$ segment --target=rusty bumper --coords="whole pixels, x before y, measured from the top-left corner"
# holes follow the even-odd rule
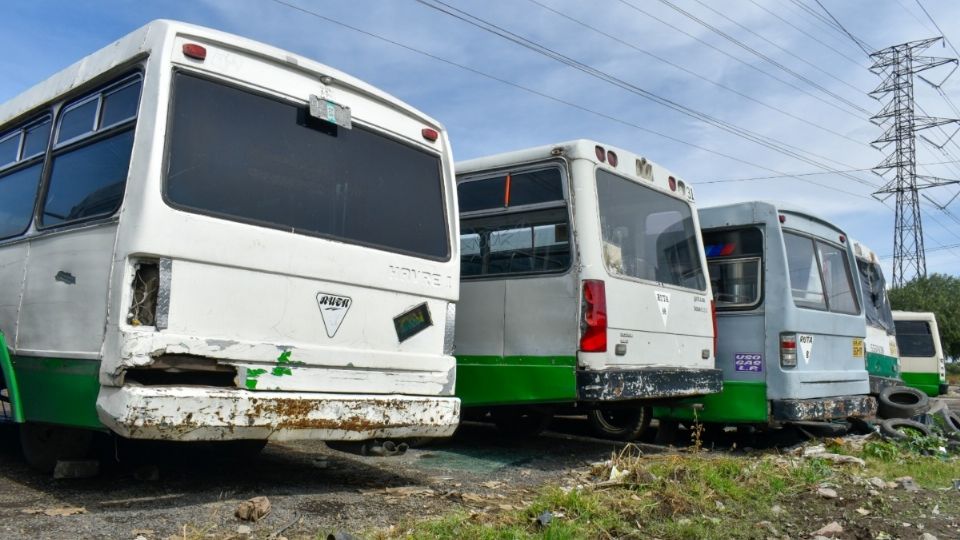
[[[578,396],[579,401],[598,402],[636,400],[656,400],[682,398],[715,393],[722,391],[722,371],[718,369],[691,369],[651,367],[625,370],[579,370],[577,374]]]
[[[784,421],[834,420],[855,417],[870,417],[875,416],[877,409],[877,401],[869,395],[855,395],[853,396],[840,396],[824,398],[789,400],[772,400],[772,412],[774,420]]]
[[[458,398],[397,395],[370,395],[286,392],[261,392],[233,389],[193,387],[156,387],[125,386],[101,388],[97,404],[98,417],[109,428],[125,438],[194,441],[201,440],[260,439],[279,440],[310,439],[337,441],[354,441],[378,438],[443,437],[452,435],[458,424],[460,405]]]

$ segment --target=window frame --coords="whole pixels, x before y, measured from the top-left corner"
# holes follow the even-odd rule
[[[709,265],[713,262],[724,262],[731,260],[759,259],[758,286],[759,294],[756,302],[748,305],[741,305],[721,304],[716,298],[717,291],[713,288],[713,284],[711,279],[711,290],[713,294],[717,311],[748,311],[757,309],[764,304],[766,289],[765,285],[766,259],[766,236],[765,227],[759,224],[751,224],[751,225],[728,227],[705,229],[701,228],[701,239],[703,243],[708,277],[710,276]],[[741,232],[750,230],[756,231],[760,236],[760,251],[743,253],[734,255],[710,257],[706,255],[707,244],[706,235],[718,233]]]
[[[18,239],[29,232],[36,219],[38,201],[42,193],[48,165],[49,148],[53,130],[54,115],[48,110],[10,129],[4,140],[15,137],[19,138],[15,160],[5,165],[0,165],[0,183],[8,177],[40,163],[40,170],[32,204],[30,208],[30,218],[23,229],[16,233],[0,237],[0,243]],[[48,121],[52,123],[44,151],[25,158],[22,155],[26,138],[26,133],[30,128],[38,126]]]
[[[752,310],[763,304],[765,289],[763,286],[764,258],[759,254],[750,254],[748,255],[742,255],[726,258],[707,258],[708,273],[710,264],[722,264],[740,263],[756,261],[757,265],[757,275],[756,286],[758,291],[755,300],[749,303],[736,303],[722,302],[718,297],[718,291],[711,285],[716,303],[716,309],[719,311],[741,311]]]
[[[711,286],[702,237],[702,232],[697,219],[697,209],[687,199],[671,195],[651,184],[644,184],[616,171],[603,167],[595,166],[592,175],[592,184],[596,201],[595,210],[595,215],[598,233],[597,242],[600,248],[603,267],[609,277],[616,279],[668,288],[695,294],[706,295]],[[638,277],[614,272],[607,263],[607,258],[604,253],[603,220],[601,215],[598,174],[601,170],[619,179],[630,183],[656,194],[678,201],[689,209],[694,226],[694,236],[696,244],[694,252],[700,265],[700,270],[704,284],[702,289]]]
[[[864,308],[858,294],[858,288],[852,274],[850,253],[845,244],[838,244],[827,240],[823,237],[793,229],[782,229],[782,235],[790,234],[810,241],[813,248],[814,260],[816,261],[823,299],[823,307],[807,306],[799,305],[793,295],[793,285],[790,279],[790,271],[789,258],[785,239],[783,243],[783,249],[787,271],[786,274],[788,286],[793,303],[795,308],[806,309],[840,315],[861,316]],[[845,271],[853,300],[857,310],[853,312],[837,311],[832,308],[826,284],[818,243],[836,248],[845,255]],[[855,256],[853,264],[856,265]]]
[[[37,231],[53,231],[77,225],[111,218],[117,214],[122,207],[126,192],[126,186],[136,146],[136,130],[140,116],[144,90],[144,72],[141,66],[93,87],[72,100],[63,100],[54,120],[55,124],[51,132],[51,141],[48,146],[41,185],[41,192],[36,203],[34,220]],[[124,179],[120,202],[116,208],[108,213],[98,214],[52,224],[43,224],[43,217],[51,182],[54,163],[57,157],[93,144],[122,133],[127,130],[133,131],[133,141],[127,169],[127,175]],[[140,83],[140,94],[135,115],[122,121],[105,127],[100,125],[102,108],[104,97],[116,91]],[[64,141],[58,142],[62,117],[68,112],[90,102],[95,99],[99,100],[94,117],[94,126],[92,130]]]
[[[440,199],[446,238],[446,256],[439,257],[333,235],[304,230],[291,233],[288,228],[275,223],[254,219],[247,219],[178,203],[169,198],[167,189],[168,183],[167,174],[170,162],[170,148],[171,128],[174,117],[176,94],[175,82],[177,74],[183,74],[226,87],[245,92],[280,103],[297,107],[304,107],[307,103],[256,86],[243,84],[216,74],[174,66],[171,70],[167,90],[169,94],[167,116],[163,121],[164,132],[161,171],[161,199],[166,206],[175,210],[195,215],[202,215],[238,225],[251,226],[313,238],[328,240],[369,249],[443,263],[452,261],[454,252],[450,210],[448,206],[448,185],[444,163],[450,157],[438,149],[417,143],[376,125],[354,118],[352,120],[353,125],[407,147],[437,158],[440,183]]]
[[[568,243],[570,251],[570,260],[564,269],[560,270],[468,275],[461,274],[461,281],[485,281],[564,276],[572,272],[575,266],[577,246],[573,214],[573,207],[570,191],[569,175],[566,162],[561,159],[551,159],[543,161],[496,168],[472,173],[466,173],[458,177],[456,182],[457,190],[462,183],[486,180],[501,176],[550,169],[559,171],[563,198],[559,200],[539,203],[486,209],[460,213],[458,217],[460,233],[457,240],[459,242],[462,235],[462,225],[464,220],[522,214],[540,213],[545,211],[565,209],[568,232]],[[459,253],[460,263],[462,267],[463,254]]]

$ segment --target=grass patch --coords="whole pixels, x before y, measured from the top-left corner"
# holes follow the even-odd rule
[[[774,508],[795,509],[802,499],[804,512],[816,507],[824,508],[824,518],[838,514],[834,503],[814,494],[820,485],[864,486],[864,478],[875,476],[888,480],[910,475],[923,487],[932,490],[951,486],[954,479],[960,478],[960,460],[946,455],[925,455],[938,441],[910,441],[902,442],[870,441],[852,449],[840,440],[826,442],[830,451],[855,455],[865,460],[866,469],[853,465],[840,465],[823,459],[761,454],[739,457],[701,453],[681,455],[643,456],[629,448],[592,471],[592,482],[577,488],[544,487],[525,508],[501,511],[495,505],[459,511],[438,519],[406,522],[371,536],[383,539],[401,538],[512,539],[644,538],[681,539],[718,538],[765,538],[771,536],[769,522],[785,524],[784,519]],[[817,517],[798,514],[792,518],[794,527],[804,536]],[[554,517],[547,527],[539,526],[536,517],[547,511]],[[856,486],[857,494],[867,490]]]

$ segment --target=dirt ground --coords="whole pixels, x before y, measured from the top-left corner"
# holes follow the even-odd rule
[[[239,458],[165,444],[133,464],[116,465],[105,459],[101,475],[90,479],[56,480],[27,468],[16,445],[16,432],[7,428],[0,430],[0,538],[200,538],[321,538],[338,531],[357,533],[442,514],[460,507],[493,511],[527,506],[537,487],[549,484],[572,487],[583,481],[592,464],[608,459],[621,445],[590,437],[583,419],[557,419],[548,434],[522,439],[502,436],[490,425],[466,423],[453,440],[390,457],[362,457],[331,450],[321,443],[306,442],[270,444],[258,458]],[[894,533],[890,538],[918,538],[923,531],[936,532],[939,539],[960,537],[960,494],[955,490],[912,494],[894,490],[871,499],[862,485],[835,486],[841,497],[829,501],[810,493],[797,493],[784,506],[791,509],[758,537],[804,538],[821,525],[838,518],[846,526],[844,538],[888,538],[877,533]],[[735,434],[722,441],[725,453],[743,453],[743,449],[790,445],[797,440],[780,436]],[[256,523],[242,522],[233,516],[238,503],[257,496],[268,496],[272,507],[270,514]],[[676,451],[650,445],[640,445],[647,454]],[[868,516],[855,513],[865,505],[872,511]]]
[[[143,465],[118,466],[107,463],[99,476],[89,479],[56,480],[29,469],[20,456],[15,430],[0,431],[4,447],[0,451],[0,538],[134,538],[139,534],[149,539],[183,535],[186,525],[187,537],[229,536],[245,524],[233,516],[239,502],[258,496],[268,496],[273,511],[265,518],[249,525],[252,537],[262,538],[274,534],[290,538],[391,526],[407,516],[423,517],[440,514],[457,505],[480,499],[517,501],[544,483],[561,482],[575,469],[609,457],[616,444],[580,436],[585,422],[559,422],[564,433],[552,432],[536,438],[520,439],[502,437],[493,427],[480,424],[464,426],[452,442],[408,451],[405,455],[393,457],[362,457],[331,450],[322,443],[306,442],[270,444],[257,459],[227,458],[165,445]],[[40,510],[83,508],[82,514],[48,516]]]

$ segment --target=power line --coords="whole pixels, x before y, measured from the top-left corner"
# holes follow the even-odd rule
[[[802,28],[794,24],[789,20],[784,18],[774,11],[771,10],[754,0],[748,0],[754,5],[785,24],[789,26],[798,32],[806,36],[812,41],[833,52],[839,56],[865,69],[867,66],[859,61],[845,54],[834,47],[826,44],[823,39],[817,37],[811,34]]]
[[[842,25],[836,17],[822,4],[820,0],[814,0],[843,33],[851,39],[865,54],[869,56],[874,48],[862,40],[856,37]]]
[[[740,127],[656,94],[564,55],[550,48],[523,37],[506,29],[439,0],[414,0],[418,3],[457,19],[542,55],[569,66],[610,84],[616,86],[675,111],[737,136],[798,160],[826,170],[837,170],[813,159],[802,155],[799,152],[835,162],[834,160]],[[844,173],[837,173],[851,180],[875,188],[877,186],[861,178]]]
[[[697,17],[693,14],[681,8],[669,0],[658,0],[663,4],[683,15],[689,19],[719,35],[728,41],[758,57],[794,77],[819,90],[825,94],[850,107],[855,110],[869,115],[870,111],[835,93],[803,75],[797,72],[730,35],[718,28]]]
[[[694,182],[690,180],[689,184],[704,184],[725,183],[762,180],[794,177],[835,174],[835,171],[818,171],[814,172],[809,172],[791,173],[783,175],[760,176],[756,177],[733,178]],[[918,166],[933,165],[939,165],[956,163],[960,163],[960,160],[953,160],[949,161],[945,161],[922,164],[918,164]],[[872,171],[874,168],[862,168],[858,169],[849,169],[838,172],[855,172]]]
[[[271,0],[278,4],[363,35],[401,48],[414,53],[523,91],[528,93],[619,124],[634,128],[647,133],[736,162],[781,175],[786,174],[781,171],[675,137],[622,119],[525,86],[520,84],[453,61],[434,54],[351,25],[314,11],[296,5],[284,0]],[[827,189],[855,197],[871,200],[876,199],[841,189],[831,185],[823,184],[804,178],[797,179]]]
[[[921,0],[915,0],[917,4],[923,12],[953,51],[956,56],[960,57],[960,53],[954,46],[951,41],[947,38],[945,34],[920,1]]]
[[[766,108],[846,140],[869,147],[870,146],[849,136],[767,103],[715,80],[709,78],[629,42],[559,10],[544,4],[538,0],[527,0],[527,1],[553,13],[643,54],[675,68],[699,79],[723,89]]]

